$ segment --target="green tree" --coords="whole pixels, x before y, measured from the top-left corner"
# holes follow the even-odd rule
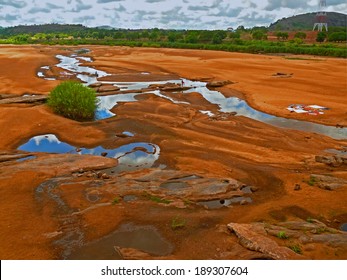
[[[325,32],[318,32],[316,39],[317,42],[324,42],[326,38],[326,36],[327,36]]]
[[[255,40],[266,40],[267,38],[266,32],[265,34],[264,31],[260,30],[256,30],[252,32],[252,38]]]
[[[234,39],[240,39],[241,35],[241,32],[237,31],[235,32],[230,32],[229,34],[229,38]]]
[[[245,27],[242,25],[238,26],[236,29],[236,31],[240,31],[241,32],[245,31]]]
[[[304,32],[297,32],[294,36],[294,38],[305,39],[306,37],[306,33]]]
[[[224,31],[220,30],[218,31],[214,31],[213,34],[212,43],[215,44],[221,44],[226,37],[227,35],[228,34]]]
[[[213,37],[212,31],[204,30],[202,31],[200,31],[199,38],[199,42],[204,43],[210,43],[212,41],[212,37]]]
[[[347,41],[347,33],[345,32],[334,32],[330,34],[329,33],[328,39],[329,41],[334,42],[342,42]]]
[[[185,37],[185,41],[188,43],[190,43],[194,44],[198,42],[198,37],[199,33],[196,31],[190,30],[192,31],[188,31]]]
[[[174,32],[170,32],[168,35],[168,41],[171,42],[175,42],[176,40],[176,33]]]
[[[278,39],[279,40],[283,41],[288,39],[289,35],[288,32],[276,32],[275,36],[276,35]]]

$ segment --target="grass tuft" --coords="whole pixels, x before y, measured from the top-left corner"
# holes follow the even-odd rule
[[[291,244],[293,245],[289,245],[288,248],[289,248],[293,251],[298,254],[302,254],[302,250],[300,246],[301,245],[295,244]]]
[[[146,198],[154,202],[159,203],[166,204],[170,204],[171,202],[171,201],[160,197],[149,194],[150,193],[146,193],[144,194]]]
[[[186,220],[180,217],[181,216],[177,216],[174,218],[173,219],[171,223],[171,226],[172,230],[175,230],[185,227],[186,223]]]
[[[48,99],[48,105],[52,108],[54,112],[68,118],[76,120],[90,120],[94,118],[96,107],[97,109],[97,100],[96,93],[93,89],[89,88],[78,82],[74,81],[64,81],[50,92]]]
[[[120,203],[121,199],[120,197],[115,197],[112,201],[112,205],[114,205]]]
[[[280,231],[277,235],[278,238],[283,239],[287,239],[290,237],[287,236],[285,231]]]

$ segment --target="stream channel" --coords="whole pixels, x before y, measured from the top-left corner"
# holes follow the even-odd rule
[[[96,114],[96,120],[99,120],[113,117],[115,114],[109,111],[119,103],[124,102],[137,102],[136,96],[143,94],[153,94],[159,97],[164,98],[176,104],[184,103],[185,104],[190,104],[184,101],[176,100],[169,96],[159,90],[152,90],[148,87],[152,84],[163,84],[170,83],[179,84],[183,81],[185,86],[191,89],[180,91],[178,93],[188,94],[193,92],[197,92],[207,101],[211,104],[218,106],[218,111],[222,113],[235,113],[239,116],[242,116],[282,128],[298,130],[326,135],[336,139],[347,139],[347,128],[343,128],[318,124],[306,121],[301,121],[279,117],[258,111],[249,106],[246,101],[236,97],[226,97],[219,91],[207,89],[205,82],[193,81],[185,79],[179,79],[177,80],[141,82],[100,82],[103,84],[111,84],[120,88],[120,90],[117,94],[105,96],[98,96],[99,104]],[[98,82],[98,78],[109,76],[110,74],[88,66],[80,66],[85,62],[92,62],[91,57],[83,57],[74,55],[69,57],[57,54],[56,58],[60,61],[56,66],[66,71],[68,75],[74,76],[87,85]],[[208,110],[201,110],[200,112],[212,117],[216,114]],[[47,70],[47,66],[43,66],[39,73],[40,77],[45,78],[44,70]],[[122,93],[122,91],[134,91],[138,90],[140,92]],[[144,75],[149,73],[141,73]]]

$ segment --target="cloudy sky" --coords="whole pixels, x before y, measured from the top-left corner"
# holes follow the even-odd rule
[[[88,26],[98,26],[107,25],[117,28],[151,28],[180,29],[225,29],[229,27],[235,28],[240,25],[247,27],[262,25],[267,26],[278,19],[303,13],[317,11],[319,0],[82,0],[0,0],[0,26],[5,27],[26,24],[61,23],[75,24],[79,23]],[[347,13],[347,5],[346,0],[327,0],[326,10]]]

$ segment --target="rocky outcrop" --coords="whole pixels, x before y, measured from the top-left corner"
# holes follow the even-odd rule
[[[268,237],[266,237],[266,232],[262,224],[243,224],[229,223],[228,227],[238,238],[241,245],[250,250],[259,252],[269,256],[274,259],[280,260],[295,259],[299,258],[300,256],[287,247],[280,246],[274,241]]]
[[[95,82],[97,83],[90,84],[89,87],[94,88],[98,88],[102,86],[102,83],[100,82]]]
[[[216,81],[208,82],[206,85],[207,88],[213,88],[222,87],[229,84],[233,84],[235,83],[229,80],[225,80],[223,81]]]
[[[98,170],[116,166],[118,162],[116,159],[107,158],[99,156],[94,156],[70,154],[37,154],[37,158],[29,161],[23,161],[16,164],[9,172],[12,174],[19,172],[23,170],[28,171],[34,171],[39,170],[43,172],[55,173],[56,175],[63,174],[70,174],[75,172],[80,173],[83,169],[83,172],[91,170]],[[26,157],[32,154],[23,154],[18,156],[14,155],[13,156],[14,159],[18,159]]]
[[[288,73],[278,72],[272,75],[273,77],[286,78],[291,78],[293,75],[293,73]]]
[[[24,159],[24,158],[32,156],[32,154],[28,154],[8,152],[0,152],[0,163],[3,162],[11,161],[16,160]]]
[[[347,155],[341,155],[323,156],[319,155],[315,157],[315,161],[321,163],[334,167],[338,167],[343,165],[347,165]]]
[[[330,176],[323,175],[311,174],[311,181],[320,188],[326,190],[334,190],[341,187],[346,187],[347,185],[347,180]]]
[[[228,226],[229,230],[236,235],[241,245],[249,250],[259,252],[273,259],[279,259],[283,260],[288,259],[300,259],[305,258],[305,251],[311,251],[323,245],[330,247],[340,248],[343,250],[347,250],[347,233],[329,227],[325,224],[315,219],[310,219],[310,221],[305,221],[301,220],[284,222],[273,225],[266,223],[258,223],[244,224],[230,223]],[[278,245],[283,243],[285,246]]]
[[[27,95],[29,96],[12,97],[0,99],[0,104],[7,104],[24,103],[42,103],[46,101],[48,97],[49,96],[43,95]]]
[[[110,92],[119,91],[120,89],[119,87],[111,85],[101,85],[101,86],[97,88],[97,92],[102,93],[106,92]]]
[[[156,89],[164,91],[182,91],[191,89],[191,87],[187,87],[182,84],[173,83],[167,82],[169,83],[161,84],[153,84],[149,85],[148,89]]]

